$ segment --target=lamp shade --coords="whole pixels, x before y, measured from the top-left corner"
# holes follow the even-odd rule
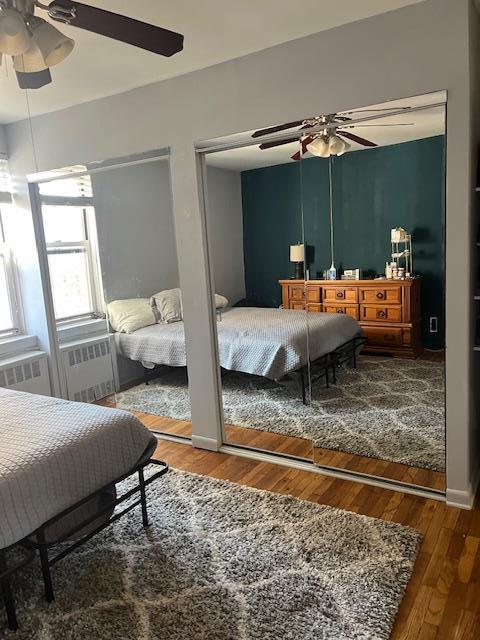
[[[351,148],[351,145],[345,141],[343,141],[343,150],[337,153],[336,155],[339,156],[343,155],[343,154]]]
[[[342,154],[345,149],[345,144],[343,140],[337,135],[332,135],[329,141],[329,149],[331,154],[334,155]]]
[[[314,155],[320,157],[329,157],[330,153],[329,144],[323,137],[319,136],[312,141],[308,146],[307,144],[307,150]]]
[[[29,49],[30,45],[31,37],[24,20],[21,14],[14,9],[3,9],[0,13],[0,53],[11,55],[21,55]]]
[[[300,262],[304,262],[305,253],[304,252],[304,245],[302,244],[297,244],[295,245],[291,245],[290,248],[290,261],[296,263]]]
[[[63,34],[51,24],[41,19],[37,19],[34,27],[33,36],[38,47],[44,58],[46,64],[49,68],[61,62],[70,54],[74,47],[74,41]]]
[[[19,72],[26,73],[33,73],[45,70],[47,66],[40,50],[32,40],[32,44],[28,50],[24,54],[13,57],[14,69]]]

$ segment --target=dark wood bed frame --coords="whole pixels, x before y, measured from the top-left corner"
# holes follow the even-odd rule
[[[149,527],[146,495],[145,488],[169,471],[167,463],[150,458],[151,452],[148,458],[141,461],[127,473],[68,508],[46,522],[28,537],[0,551],[0,584],[9,628],[14,631],[18,629],[15,603],[11,583],[12,576],[21,569],[34,560],[38,552],[40,560],[46,598],[49,603],[55,600],[51,572],[51,567],[84,544],[97,534],[135,508],[141,506],[143,528]],[[138,484],[120,496],[118,496],[106,506],[75,525],[58,539],[53,542],[46,539],[47,530],[87,503],[107,493],[112,486],[135,475],[138,474]],[[111,516],[86,534],[75,539],[75,535],[112,510],[114,510]],[[8,554],[14,547],[23,557],[11,564],[8,560]],[[144,474],[145,468],[150,465],[161,468],[146,479]],[[140,496],[118,512],[117,507],[137,494]],[[62,550],[52,557],[49,553],[50,549],[62,543]]]

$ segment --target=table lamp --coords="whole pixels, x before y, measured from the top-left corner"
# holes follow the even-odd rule
[[[294,279],[304,279],[304,267],[305,253],[303,244],[290,245],[290,261],[295,264],[295,268]]]

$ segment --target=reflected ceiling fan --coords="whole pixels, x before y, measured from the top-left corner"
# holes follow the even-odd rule
[[[47,13],[52,20],[83,29],[168,57],[180,52],[183,48],[183,35],[175,32],[101,9],[70,0],[54,0],[48,4],[43,4],[38,0],[0,0],[0,62],[2,55],[11,55],[20,88],[25,89],[37,89],[51,82],[50,67],[64,60],[71,52],[75,44],[73,40],[65,36],[50,23],[35,14],[36,9]]]
[[[378,113],[392,111],[398,112],[407,111],[412,107],[365,109],[311,117],[303,120],[286,123],[256,131],[252,135],[253,139],[296,128],[302,130],[314,129],[310,134],[307,130],[303,135],[266,142],[259,144],[262,150],[299,142],[300,148],[290,159],[299,161],[305,153],[309,152],[316,156],[327,158],[333,155],[342,156],[351,146],[350,141],[365,147],[377,147],[376,143],[355,134],[350,129],[361,127],[412,126],[414,123],[387,123],[383,124],[361,123],[355,123],[350,116],[356,113]]]

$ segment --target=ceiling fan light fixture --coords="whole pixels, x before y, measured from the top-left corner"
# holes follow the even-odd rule
[[[18,11],[12,8],[7,8],[0,11],[0,50],[3,54],[12,55],[20,55],[24,53],[29,49],[31,42],[31,37],[23,17]]]
[[[346,149],[345,142],[337,135],[335,134],[330,137],[329,142],[329,149],[331,155],[340,155],[344,153]]]
[[[351,145],[345,141],[343,141],[343,150],[337,153],[336,155],[338,156],[342,156],[347,151],[351,148]]]
[[[33,37],[39,50],[42,54],[46,64],[49,68],[61,62],[70,54],[74,47],[75,41],[61,33],[58,29],[43,19],[37,18],[33,27]]]
[[[23,55],[13,56],[13,64],[15,71],[23,73],[34,73],[42,71],[48,68],[42,53],[36,44],[33,41],[30,47]]]
[[[330,151],[328,142],[321,136],[319,136],[312,141],[306,148],[312,155],[325,158],[330,156]]]

